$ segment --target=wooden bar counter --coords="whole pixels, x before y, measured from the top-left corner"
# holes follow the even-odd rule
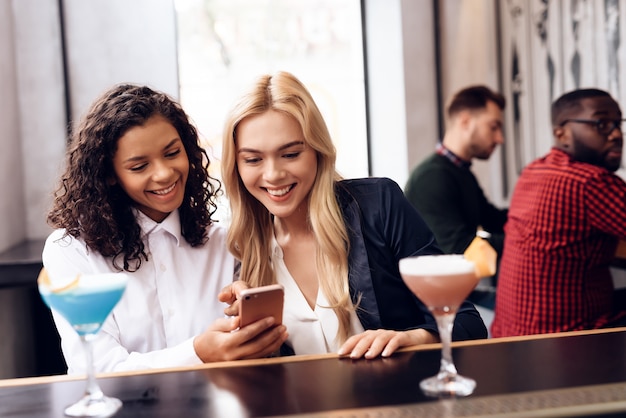
[[[120,398],[125,404],[115,417],[230,417],[286,416],[335,417],[508,417],[557,416],[614,417],[626,415],[626,328],[454,343],[453,354],[459,372],[478,381],[475,393],[467,398],[451,399],[435,399],[425,396],[419,389],[419,381],[438,372],[441,346],[434,344],[405,350],[385,359],[355,361],[331,355],[290,357],[209,364],[198,367],[100,375],[99,381],[105,394]],[[55,376],[51,377],[0,380],[0,417],[60,417],[64,408],[82,395],[85,383],[80,377]]]

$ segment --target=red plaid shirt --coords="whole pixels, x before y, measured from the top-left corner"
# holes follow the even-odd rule
[[[505,241],[498,279],[495,314],[491,334],[496,337],[601,328],[623,313],[613,314],[613,284],[609,266],[615,254],[618,238],[626,239],[626,183],[619,177],[600,167],[571,160],[565,152],[554,148],[544,157],[532,163],[524,169],[516,185],[512,198],[505,228]]]

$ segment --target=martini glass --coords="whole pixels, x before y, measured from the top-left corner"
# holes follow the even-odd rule
[[[94,372],[92,343],[107,317],[120,299],[124,291],[129,278],[127,274],[121,273],[109,273],[85,275],[79,275],[72,281],[61,286],[53,287],[44,268],[39,276],[38,283],[39,291],[46,304],[65,318],[79,335],[86,354],[87,382],[84,396],[77,402],[67,407],[64,412],[66,416],[81,417],[108,417],[114,414],[121,407],[122,402],[118,399],[105,396],[96,381]]]
[[[462,255],[452,255],[446,254],[409,257],[400,260],[399,267],[402,278],[411,291],[426,305],[436,320],[442,345],[442,353],[440,369],[437,375],[425,379],[420,382],[420,387],[428,396],[466,396],[472,393],[477,383],[473,379],[459,375],[453,362],[451,351],[451,336],[455,317],[459,307],[479,281],[473,262],[464,259]]]

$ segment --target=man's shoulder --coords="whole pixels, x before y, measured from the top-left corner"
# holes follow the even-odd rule
[[[423,159],[414,169],[413,171],[418,171],[430,168],[453,166],[449,160],[445,157],[441,155],[436,153],[432,153],[432,154]]]
[[[412,171],[410,175],[410,180],[417,180],[427,175],[446,173],[457,173],[463,171],[444,156],[434,153],[420,162]]]
[[[580,182],[614,182],[626,184],[622,178],[602,167],[590,163],[573,160],[562,151],[553,148],[548,154],[530,163],[522,172],[520,178],[523,178],[532,173],[543,176],[545,175],[539,173],[547,173],[551,172],[554,177],[568,178],[573,181]]]
[[[473,174],[468,170],[457,166],[444,156],[435,153],[425,159],[417,166],[413,170],[410,174],[404,189],[406,195],[411,195],[417,193],[423,193],[426,191],[435,191],[443,187],[457,186],[464,185]]]

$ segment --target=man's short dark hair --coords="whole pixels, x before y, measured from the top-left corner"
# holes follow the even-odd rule
[[[461,90],[454,95],[448,106],[447,111],[448,117],[451,117],[460,112],[466,110],[472,111],[477,110],[484,109],[489,101],[494,102],[502,111],[505,107],[505,99],[503,95],[494,91],[483,85],[476,85],[467,87]]]
[[[612,97],[608,92],[599,89],[591,88],[587,89],[582,89],[574,90],[564,94],[554,101],[551,107],[551,119],[553,127],[560,126],[561,123],[571,115],[572,111],[581,110],[581,100],[590,98],[601,97]]]

